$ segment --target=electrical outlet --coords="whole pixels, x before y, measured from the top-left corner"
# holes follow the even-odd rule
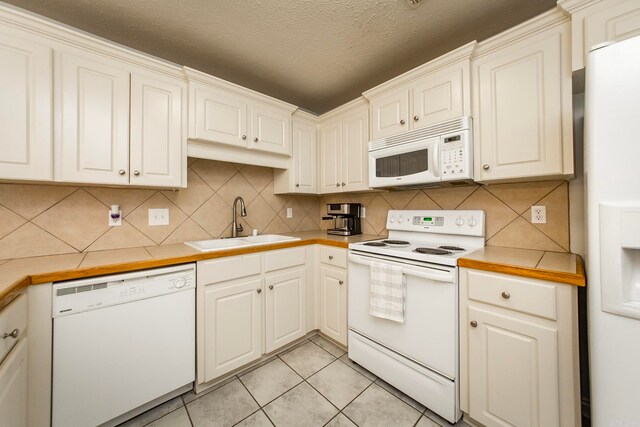
[[[293,209],[291,208],[287,208],[287,218],[293,218]]]
[[[164,225],[169,225],[169,209],[164,208],[162,209],[148,209],[149,219],[149,226]]]
[[[543,223],[541,224],[547,223],[546,210],[546,206],[532,206],[531,209],[531,219],[532,223]]]
[[[366,209],[365,207],[361,207],[361,218],[366,218]]]

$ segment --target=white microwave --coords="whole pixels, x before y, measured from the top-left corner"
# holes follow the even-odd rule
[[[441,183],[468,182],[473,180],[473,155],[472,122],[471,117],[463,117],[382,139],[369,141],[369,187],[374,188],[381,188],[430,185]]]

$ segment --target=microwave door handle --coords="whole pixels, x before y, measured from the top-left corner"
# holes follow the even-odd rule
[[[454,277],[452,273],[448,272],[435,272],[438,270],[427,269],[429,268],[424,268],[420,270],[403,267],[403,274],[430,280],[454,283]],[[349,261],[358,264],[368,267],[371,267],[371,263],[364,260],[360,257],[350,253],[348,256]]]
[[[440,175],[439,167],[440,165],[439,151],[440,145],[440,141],[433,143],[433,150],[432,148],[433,154],[431,158],[432,158],[433,166],[432,168],[434,176],[439,177]]]

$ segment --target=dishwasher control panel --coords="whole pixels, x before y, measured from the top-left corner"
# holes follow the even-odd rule
[[[159,296],[195,289],[195,264],[187,264],[178,266],[161,268],[101,277],[56,283],[53,286],[53,318],[68,315]]]

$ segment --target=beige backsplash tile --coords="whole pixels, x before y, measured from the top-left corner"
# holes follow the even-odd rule
[[[0,204],[28,220],[32,219],[77,190],[78,187],[29,184],[0,184]]]
[[[33,224],[29,222],[20,227],[0,240],[0,259],[8,259],[71,253],[78,252],[74,248],[60,240]]]

